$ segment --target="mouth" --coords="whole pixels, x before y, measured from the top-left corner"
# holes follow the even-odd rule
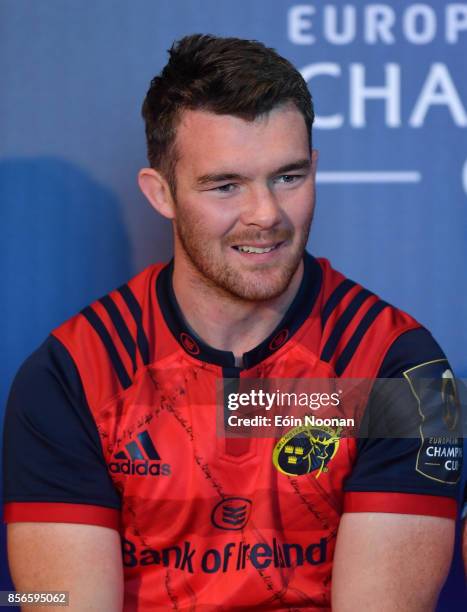
[[[279,242],[271,245],[264,245],[260,246],[256,245],[234,245],[233,248],[239,252],[249,254],[253,254],[257,255],[266,254],[278,249],[284,242]]]

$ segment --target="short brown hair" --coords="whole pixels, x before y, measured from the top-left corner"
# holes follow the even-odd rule
[[[209,35],[196,34],[185,37],[174,43],[169,52],[169,61],[160,74],[152,80],[142,107],[142,114],[145,121],[148,159],[151,166],[160,170],[169,182],[171,189],[175,194],[175,169],[177,158],[174,145],[177,127],[183,110],[203,109],[218,114],[232,115],[248,120],[253,120],[260,115],[271,111],[274,107],[289,102],[293,102],[303,116],[307,127],[311,148],[311,129],[314,118],[312,99],[305,81],[296,68],[274,50],[256,41],[233,38],[222,38]]]

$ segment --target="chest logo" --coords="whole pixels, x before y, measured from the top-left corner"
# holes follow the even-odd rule
[[[217,504],[214,508],[211,515],[211,520],[214,526],[220,529],[227,530],[240,530],[245,526],[248,521],[251,511],[252,502],[249,499],[241,497],[230,497],[224,499]]]
[[[328,427],[319,427],[301,426],[293,429],[280,439],[273,450],[273,462],[275,466],[281,473],[292,476],[297,476],[316,472],[315,477],[317,478],[324,472],[328,470],[328,464],[336,454],[339,446],[340,436],[340,430],[334,430]]]
[[[108,467],[110,472],[114,474],[123,474],[131,476],[169,476],[171,472],[171,468],[170,464],[162,463],[161,457],[156,448],[147,430],[137,433],[137,439],[125,444],[125,448],[114,454],[113,458]]]

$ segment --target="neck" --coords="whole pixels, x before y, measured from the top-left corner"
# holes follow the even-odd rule
[[[257,302],[248,301],[235,297],[223,290],[211,285],[192,265],[188,265],[184,258],[175,256],[173,279],[173,287],[177,301],[186,321],[196,335],[213,348],[232,352],[240,365],[242,355],[260,344],[278,325],[298,291],[303,275],[303,261],[301,261],[284,293],[270,300]]]

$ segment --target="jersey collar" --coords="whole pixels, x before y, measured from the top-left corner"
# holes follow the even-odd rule
[[[305,252],[304,257],[304,274],[297,294],[287,310],[283,318],[271,334],[257,346],[243,355],[243,369],[248,369],[258,364],[285,344],[296,332],[310,315],[320,291],[322,282],[322,271],[320,265],[314,257]],[[183,349],[192,356],[202,361],[229,368],[235,367],[235,358],[232,352],[215,349],[207,344],[192,331],[187,324],[174,294],[172,282],[173,264],[173,259],[159,274],[156,281],[156,291],[159,304],[162,314],[168,327]]]

